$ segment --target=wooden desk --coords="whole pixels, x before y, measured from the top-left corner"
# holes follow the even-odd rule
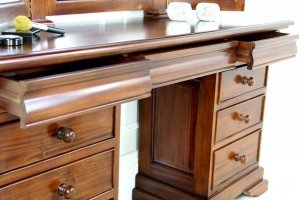
[[[0,47],[0,121],[1,126],[0,149],[0,195],[2,199],[60,199],[65,198],[88,199],[117,199],[120,111],[120,103],[140,99],[140,164],[133,195],[135,199],[231,199],[242,193],[252,196],[261,195],[267,188],[267,181],[263,180],[263,169],[259,167],[260,140],[268,69],[270,63],[295,56],[297,35],[288,35],[277,31],[292,25],[290,21],[248,24],[243,26],[224,25],[210,32],[206,27],[217,28],[208,24],[197,24],[175,23],[166,19],[150,19],[136,18],[116,23],[110,22],[82,25],[62,26],[66,31],[66,37],[57,37],[50,34],[42,33],[40,39],[16,48]]]

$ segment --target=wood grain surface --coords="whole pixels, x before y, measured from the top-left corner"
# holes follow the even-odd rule
[[[274,34],[268,34],[260,36],[260,35],[245,38],[245,42],[242,37],[238,45],[237,55],[237,60],[239,61],[248,62],[248,69],[257,68],[280,60],[289,58],[294,57],[297,53],[297,47],[296,42],[300,36],[296,34],[294,35],[288,35],[284,33],[278,33]]]
[[[45,125],[36,127],[36,128],[21,129],[19,123],[15,123],[0,127],[1,134],[0,141],[0,174],[30,164],[77,149],[92,144],[115,137],[114,119],[117,114],[114,108],[109,108],[102,111],[64,120],[59,121]],[[76,135],[74,141],[67,143],[57,138],[56,131],[60,127],[70,128],[75,131]]]
[[[260,139],[260,130],[239,140],[214,152],[214,168],[212,187],[215,187],[229,178],[253,164],[257,162],[259,157]],[[249,159],[244,163],[238,162],[233,159],[235,154],[245,155]]]
[[[2,199],[18,199],[23,200],[27,199],[44,200],[54,200],[63,199],[57,193],[57,188],[61,183],[65,183],[69,185],[73,185],[76,189],[76,199],[89,199],[113,188],[113,163],[114,151],[111,150],[106,152],[94,155],[90,157],[44,173],[24,180],[2,188],[0,188],[0,194]]]
[[[215,141],[217,143],[224,139],[225,139],[237,133],[263,121],[264,100],[265,96],[261,96],[250,100],[222,110],[218,111],[217,114],[216,136]],[[248,115],[250,119],[248,123],[244,121],[240,121],[239,119],[239,115],[247,116]]]
[[[221,73],[220,80],[220,87],[219,98],[218,102],[222,102],[247,93],[258,89],[266,87],[267,68],[263,68],[255,70],[249,70],[245,67],[241,67],[243,68],[233,70],[226,72]],[[254,83],[251,87],[247,84],[242,84],[242,77],[252,78],[254,79]]]
[[[1,104],[0,107],[8,112],[20,117],[20,125],[23,127],[35,126],[41,124],[45,124],[65,118],[65,119],[98,109],[104,106],[117,104],[121,102],[128,101],[141,98],[145,96],[149,96],[151,89],[151,81],[149,69],[150,65],[149,61],[139,61],[113,65],[106,67],[98,67],[90,69],[73,72],[72,71],[59,74],[41,76],[38,71],[37,74],[32,73],[22,72],[13,76],[8,75],[0,78],[1,85],[0,100]],[[51,74],[51,70],[45,73]]]
[[[125,24],[122,20],[119,24],[112,21],[105,21],[105,28],[99,26],[99,22],[88,24],[82,23],[83,29],[79,26],[71,26],[67,23],[59,27],[65,29],[66,33],[64,37],[42,33],[38,41],[33,44],[26,42],[23,46],[14,48],[13,51],[0,45],[0,71],[9,71],[19,69],[40,67],[43,66],[54,66],[57,64],[71,62],[88,59],[93,59],[115,55],[120,55],[130,53],[135,53],[143,51],[166,48],[171,48],[181,45],[194,45],[200,42],[212,43],[214,41],[219,41],[224,39],[242,35],[260,32],[273,31],[286,28],[294,23],[290,21],[284,21],[265,23],[258,22],[245,26],[241,24],[233,27],[224,25],[217,30],[213,31],[198,32],[195,24],[191,25],[190,33],[183,32],[171,23],[175,23],[168,19],[155,19],[136,18],[127,20]]]

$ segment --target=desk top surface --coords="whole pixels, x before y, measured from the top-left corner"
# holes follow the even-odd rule
[[[279,21],[245,20],[241,17],[232,16],[228,17],[223,17],[222,23],[219,25],[213,22],[204,22],[200,21],[188,22],[177,22],[166,19],[142,18],[144,17],[127,18],[122,16],[111,18],[100,18],[93,20],[81,20],[77,21],[71,18],[72,24],[67,20],[55,23],[57,27],[63,28],[67,31],[64,37],[49,33],[41,33],[40,39],[32,42],[25,42],[25,44],[19,47],[0,47],[0,65],[6,63],[10,60],[46,55],[50,56],[60,53],[84,55],[82,51],[98,51],[99,56],[102,52],[104,55],[129,53],[186,44],[198,42],[209,42],[215,40],[223,39],[257,32],[277,30],[285,28],[293,24],[291,21],[285,20]],[[2,30],[6,29],[9,27],[2,27]]]

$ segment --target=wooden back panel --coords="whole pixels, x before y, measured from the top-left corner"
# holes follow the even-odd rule
[[[134,10],[142,10],[149,11],[155,14],[164,14],[167,6],[168,2],[183,1],[191,3],[194,9],[199,2],[209,2],[218,3],[222,10],[231,10],[242,11],[244,8],[244,0],[225,0],[227,1],[219,0],[31,0],[31,11],[33,19],[39,19],[43,18],[48,15],[74,14],[81,13],[101,12],[108,11]]]
[[[81,13],[103,12],[107,11],[138,10],[147,10],[152,8],[153,4],[152,0],[31,0],[32,18],[35,19],[39,19],[43,18],[48,15],[76,14]]]
[[[209,3],[216,3],[220,5],[221,10],[236,11],[242,11],[244,10],[245,0],[169,0],[169,2],[186,2],[191,3],[194,10],[197,4],[202,2]]]
[[[177,0],[30,0],[20,0],[19,2],[0,4],[0,23],[11,20],[18,15],[22,15],[26,14],[34,19],[44,19],[48,15],[76,14],[81,13],[103,12],[108,11],[136,10],[143,10],[153,14],[164,14],[168,3],[172,2],[181,1],[188,2],[192,4],[194,9],[198,3],[203,2],[207,2],[218,3],[222,10],[227,10],[240,11],[244,10],[245,0]]]

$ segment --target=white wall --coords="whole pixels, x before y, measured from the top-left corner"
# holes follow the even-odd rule
[[[293,200],[300,199],[297,195],[297,191],[300,187],[300,116],[300,57],[274,64],[270,67],[269,74],[268,88],[264,120],[263,141],[261,151],[261,164],[265,169],[265,178],[269,180],[269,191],[256,200]],[[134,186],[134,179],[138,169],[137,162],[137,145],[138,115],[137,102],[122,105],[121,157],[120,164],[120,200],[131,200],[131,191]],[[252,13],[254,17],[267,15],[284,16],[300,24],[299,6],[296,5],[298,1],[292,0],[285,0],[283,6],[282,1],[260,0],[247,0],[246,5],[246,12]],[[300,33],[299,26],[295,26],[288,31],[295,31]],[[253,199],[245,196],[238,199],[248,200]]]
[[[261,200],[294,200],[299,199],[300,179],[300,131],[299,127],[300,123],[299,119],[300,107],[300,57],[271,65],[269,72],[267,95],[264,120],[263,137],[263,141],[261,151],[261,164],[265,169],[265,178],[269,180],[269,190],[263,195],[256,199]],[[298,1],[292,0],[279,1],[263,0],[248,0],[246,3],[246,12],[256,13],[257,15],[265,10],[268,14],[284,16],[292,20],[297,24],[288,31],[300,33],[300,18],[299,5]],[[250,200],[252,198],[242,198]],[[299,41],[298,48],[299,50]]]

